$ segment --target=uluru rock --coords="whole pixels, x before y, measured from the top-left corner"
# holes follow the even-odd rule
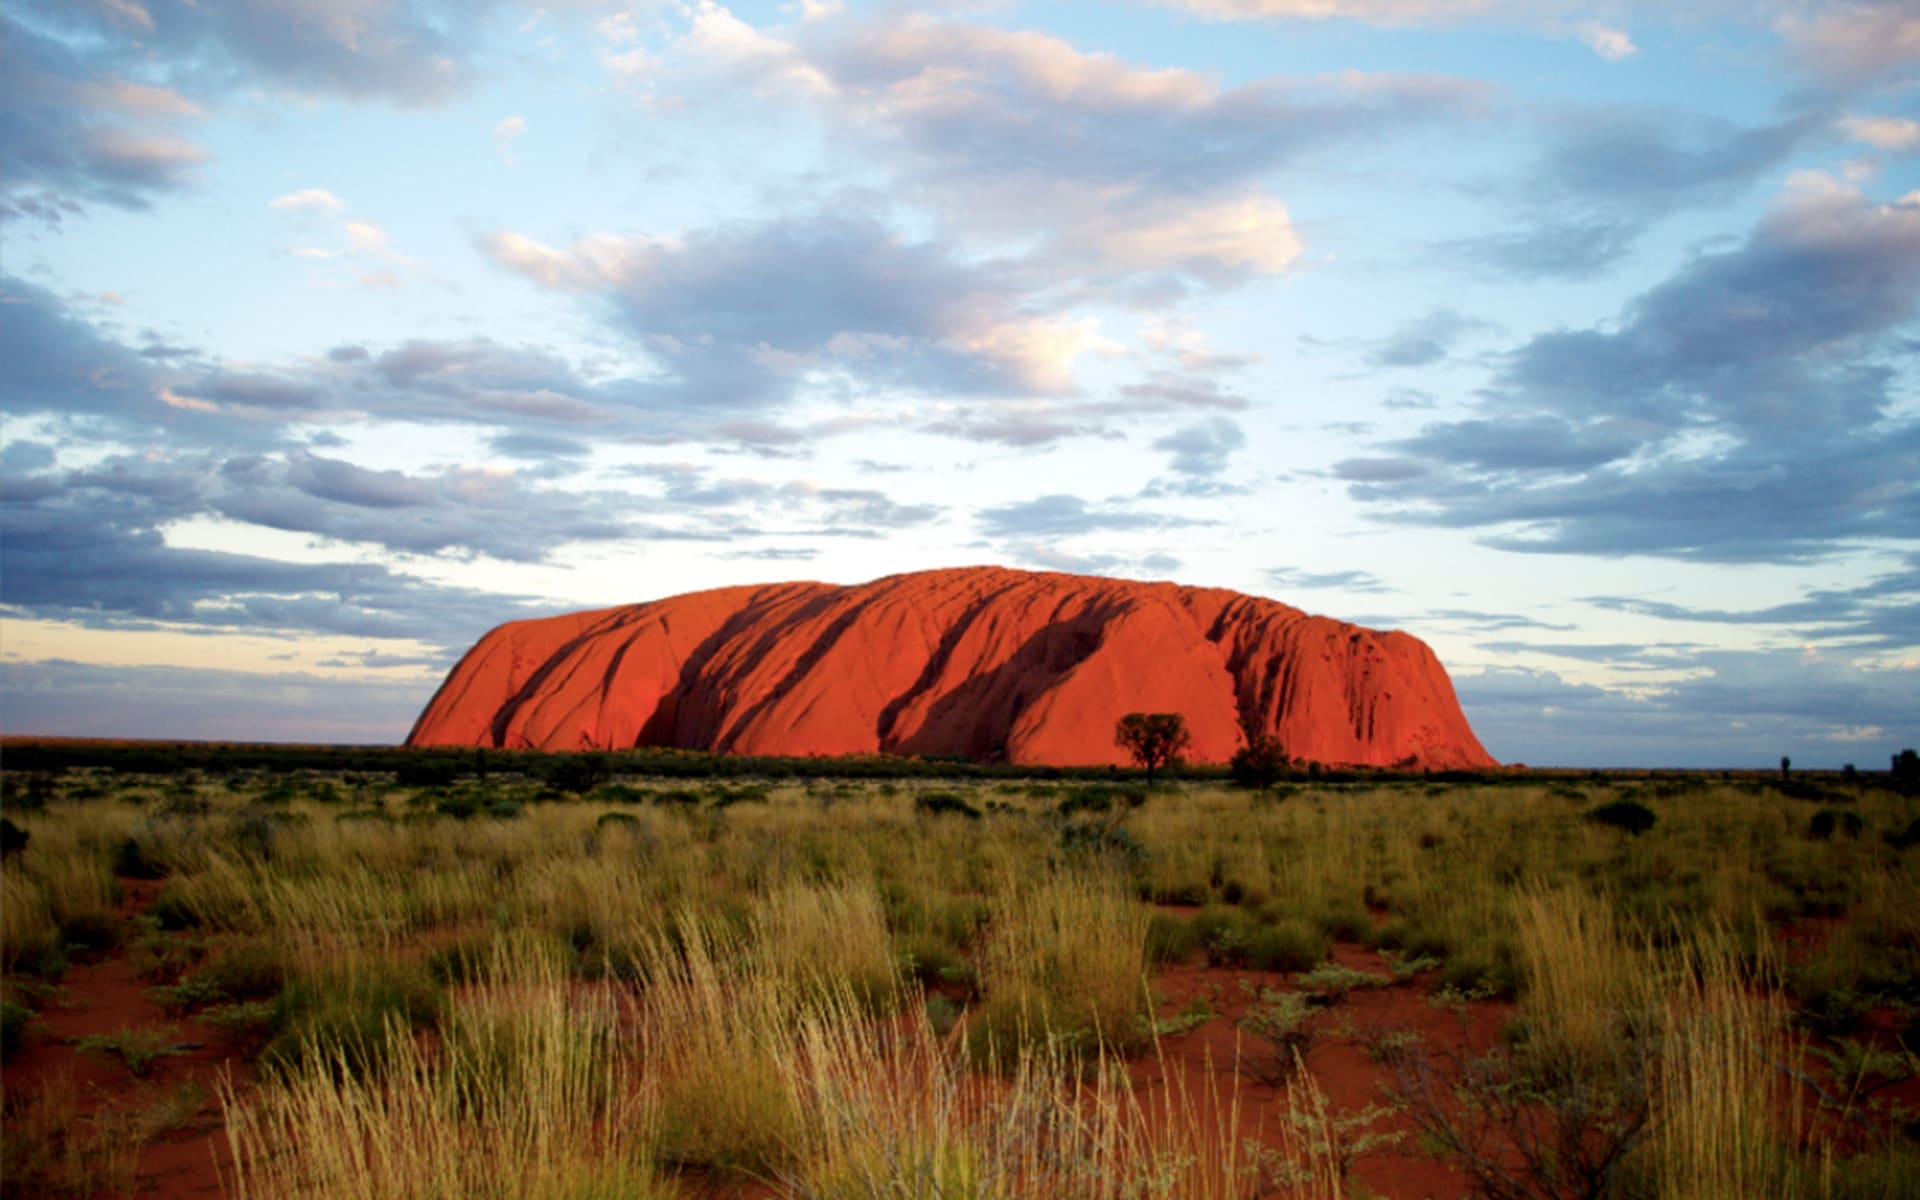
[[[659,746],[753,755],[951,755],[1024,764],[1097,765],[1126,762],[1112,735],[1119,716],[1132,711],[1180,712],[1192,733],[1191,761],[1224,762],[1244,743],[1245,731],[1276,735],[1291,756],[1331,764],[1447,769],[1495,766],[1461,713],[1447,674],[1425,643],[1405,633],[1374,631],[1228,590],[983,567],[901,574],[854,586],[796,583],[726,588],[585,613],[513,622],[490,631],[463,657],[419,718],[407,744],[574,750]]]

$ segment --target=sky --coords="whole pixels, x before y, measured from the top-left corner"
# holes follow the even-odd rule
[[[395,743],[465,648],[499,622],[761,580],[857,582],[903,571],[985,563],[1232,588],[1429,642],[1491,754],[1539,766],[1878,767],[1920,739],[1920,11],[1904,1],[1206,0],[915,5],[348,0],[7,0],[0,4],[0,731],[19,734]]]

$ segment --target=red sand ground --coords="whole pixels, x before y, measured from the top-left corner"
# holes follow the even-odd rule
[[[202,1200],[223,1196],[219,1170],[231,1162],[218,1097],[219,1082],[225,1073],[241,1083],[251,1074],[243,1063],[229,1061],[215,1036],[191,1019],[173,1021],[146,993],[151,984],[137,975],[123,952],[71,964],[62,980],[62,1000],[43,1008],[22,1052],[4,1071],[8,1097],[34,1092],[62,1073],[69,1073],[77,1089],[82,1126],[151,1107],[190,1084],[200,1089],[201,1103],[180,1127],[162,1132],[140,1153],[134,1196]],[[183,1054],[156,1059],[143,1079],[134,1079],[122,1065],[97,1055],[80,1053],[75,1043],[89,1035],[112,1034],[129,1028],[147,1030],[176,1029]],[[123,878],[120,916],[125,923],[147,910],[161,884]],[[0,1185],[8,1196],[28,1194],[9,1181]]]
[[[44,1008],[26,1047],[5,1072],[6,1091],[30,1091],[66,1071],[77,1086],[83,1123],[151,1104],[185,1084],[197,1085],[205,1098],[181,1127],[164,1132],[141,1152],[134,1191],[97,1193],[95,1199],[210,1200],[224,1195],[220,1173],[231,1165],[216,1088],[226,1072],[243,1091],[251,1076],[244,1063],[226,1058],[216,1038],[192,1020],[169,1021],[121,951],[70,967],[64,980],[65,1002]],[[1213,1015],[1190,1032],[1164,1037],[1158,1050],[1135,1061],[1129,1071],[1150,1120],[1166,1095],[1181,1097],[1221,1137],[1233,1132],[1278,1149],[1286,1133],[1283,1090],[1259,1081],[1252,1066],[1266,1046],[1237,1029],[1263,987],[1293,990],[1298,981],[1291,975],[1188,963],[1163,970],[1153,981],[1159,1016],[1174,1016],[1201,1000]],[[1307,1068],[1335,1114],[1357,1112],[1380,1102],[1391,1071],[1367,1054],[1368,1034],[1409,1030],[1440,1053],[1479,1054],[1492,1048],[1515,1006],[1488,1001],[1451,1009],[1431,1003],[1422,978],[1386,987],[1356,990],[1311,1018],[1315,1035],[1304,1057]],[[1403,1115],[1389,1113],[1370,1129],[1401,1134],[1398,1144],[1356,1157],[1353,1179],[1385,1200],[1458,1200],[1471,1194],[1469,1182],[1455,1165],[1422,1152],[1414,1125]],[[121,1065],[78,1053],[73,1043],[88,1035],[175,1026],[188,1053],[156,1061],[145,1080],[132,1080]],[[778,1194],[765,1184],[693,1176],[682,1180],[692,1200],[769,1200]],[[1334,952],[1339,964],[1378,976],[1392,975],[1387,960],[1364,946],[1342,944]],[[149,907],[159,884],[127,879],[120,916],[129,920]],[[1877,1041],[1893,1038],[1884,1013],[1872,1014],[1861,1036]],[[1919,1079],[1896,1088],[1900,1103],[1920,1103]],[[1831,933],[1824,922],[1818,930],[1788,929],[1790,943]],[[0,1189],[7,1196],[30,1194],[6,1183]]]
[[[1447,674],[1426,644],[1402,632],[1377,632],[1232,591],[995,568],[964,568],[899,575],[852,587],[799,583],[719,589],[630,606],[502,625],[482,638],[453,671],[413,728],[408,744],[575,750],[659,746],[759,755],[952,755],[1029,764],[1102,765],[1127,762],[1112,738],[1117,718],[1130,711],[1180,712],[1192,733],[1191,760],[1224,763],[1244,741],[1243,729],[1276,735],[1290,755],[1324,763],[1440,769],[1495,766],[1462,715]]]

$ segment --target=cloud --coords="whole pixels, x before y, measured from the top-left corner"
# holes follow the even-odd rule
[[[1152,442],[1153,449],[1168,451],[1172,456],[1169,465],[1172,470],[1182,475],[1206,477],[1217,476],[1225,470],[1232,454],[1246,445],[1246,436],[1237,423],[1225,417],[1217,417],[1188,426]]]
[[[1312,590],[1331,589],[1360,593],[1384,593],[1393,590],[1372,573],[1361,570],[1349,570],[1330,572],[1312,572],[1297,568],[1277,567],[1267,569],[1264,574],[1274,586],[1284,589]]]
[[[1337,478],[1357,484],[1389,484],[1421,479],[1431,474],[1431,468],[1425,463],[1409,458],[1394,457],[1390,458],[1351,458],[1340,460],[1332,464],[1332,473]]]
[[[1382,368],[1403,368],[1431,366],[1448,359],[1454,345],[1465,336],[1493,328],[1488,322],[1465,316],[1448,308],[1437,308],[1416,320],[1403,325],[1374,346],[1368,355],[1369,364]]]
[[[345,210],[346,204],[332,192],[318,188],[308,188],[278,196],[269,202],[269,208],[297,212],[324,212],[337,213]]]
[[[135,445],[156,442],[202,450],[276,450],[300,425],[399,422],[463,425],[507,433],[655,443],[713,437],[732,414],[702,408],[700,394],[680,384],[620,377],[585,378],[562,358],[536,347],[512,346],[481,338],[453,341],[413,339],[391,347],[342,346],[301,360],[240,366],[209,363],[200,354],[174,347],[157,357],[124,345],[44,287],[0,275],[0,362],[0,411],[16,417],[39,416],[69,426],[85,421],[89,437],[111,436]]]
[[[364,679],[338,679],[297,672],[268,674],[199,668],[91,665],[59,660],[26,663],[0,660],[0,726],[16,734],[51,733],[73,736],[355,744],[394,744],[400,742],[432,694],[432,683]]]
[[[1181,8],[1216,20],[1355,20],[1387,26],[1427,23],[1448,23],[1511,8],[1490,0],[1157,0],[1167,6]]]
[[[1849,139],[1887,151],[1904,153],[1920,149],[1920,123],[1910,119],[1883,115],[1869,116],[1846,116],[1837,123],[1840,130]]]
[[[468,84],[479,39],[464,42],[457,32],[477,28],[492,3],[458,4],[419,0],[230,0],[218,5],[168,5],[155,10],[152,40],[168,48],[175,61],[192,62],[197,54],[290,91],[410,105],[436,104],[449,99]]]
[[[1809,16],[1791,14],[1780,19],[1776,26],[1792,55],[1809,68],[1843,86],[1856,87],[1869,80],[1920,63],[1920,15],[1905,0],[1846,0]]]
[[[0,215],[33,216],[55,223],[94,202],[130,209],[146,209],[155,195],[187,186],[208,154],[178,131],[181,120],[202,115],[199,106],[174,89],[118,77],[114,63],[91,60],[61,39],[5,15],[0,15]]]
[[[982,509],[976,514],[987,536],[1026,539],[1037,537],[1065,537],[1094,532],[1144,530],[1193,523],[1185,520],[1113,507],[1091,505],[1082,497],[1057,493],[1038,497],[1032,500]]]
[[[925,525],[942,514],[939,506],[903,502],[877,489],[827,486],[804,480],[777,482],[745,477],[714,478],[710,470],[685,463],[654,463],[625,468],[625,475],[658,482],[664,511],[696,511],[717,536],[733,538],[768,536],[836,536],[873,537],[884,531]]]
[[[1087,575],[1122,576],[1141,578],[1164,578],[1181,569],[1181,560],[1162,553],[1152,553],[1142,556],[1107,553],[1077,554],[1055,546],[1015,541],[1004,548],[1006,558],[1010,561],[1041,570]]]
[[[162,414],[160,403],[155,397],[156,365],[125,346],[100,335],[92,324],[74,315],[68,305],[42,287],[13,277],[0,276],[0,361],[7,365],[0,373],[0,411],[16,416],[41,413],[68,420],[96,415],[113,415],[149,421]]]
[[[217,4],[144,5],[124,0],[93,5],[57,0],[20,0],[0,22],[0,214],[56,221],[94,202],[142,210],[156,194],[186,186],[208,155],[177,127],[204,114],[212,101],[251,86],[412,105],[439,103],[466,86],[479,38],[457,32],[476,29],[492,0],[479,5],[412,0],[230,0]]]
[[[1818,653],[1783,651],[1702,651],[1680,658],[1689,675],[1674,682],[1627,692],[1568,682],[1553,672],[1511,668],[1457,673],[1452,678],[1463,708],[1483,742],[1498,758],[1556,765],[1724,768],[1773,766],[1784,753],[1801,767],[1833,769],[1846,760],[1877,767],[1902,745],[1898,731],[1920,727],[1920,690],[1913,669],[1874,669]]]
[[[495,467],[448,466],[425,474],[369,470],[345,461],[294,450],[284,455],[228,459],[218,467],[218,478],[204,499],[211,511],[228,518],[271,528],[308,533],[343,542],[371,543],[404,553],[482,555],[516,563],[544,561],[560,546],[581,542],[621,540],[641,533],[621,499],[534,487],[516,471]]]
[[[493,137],[497,151],[503,162],[509,166],[515,165],[514,144],[525,132],[527,125],[525,118],[517,116],[510,116],[498,122],[493,129]]]
[[[605,298],[615,319],[704,404],[735,410],[768,407],[789,397],[795,375],[854,372],[870,386],[900,384],[936,392],[1058,393],[1071,388],[1073,361],[1102,343],[1087,325],[1023,311],[1019,282],[963,261],[953,246],[903,240],[873,218],[847,214],[788,217],[699,231],[673,239],[602,234],[559,251],[513,231],[489,234],[481,245],[497,264],[550,288],[590,291]],[[806,278],[807,289],[769,288],[768,278]]]
[[[1619,61],[1637,54],[1638,48],[1626,32],[1606,26],[1597,22],[1584,22],[1578,28],[1578,35],[1581,41],[1600,57],[1610,61]]]
[[[1505,549],[1610,554],[1643,553],[1712,561],[1784,561],[1825,557],[1856,538],[1912,542],[1920,520],[1920,422],[1892,402],[1903,378],[1903,335],[1920,307],[1920,203],[1877,204],[1824,176],[1796,176],[1741,246],[1699,256],[1628,304],[1616,328],[1541,333],[1513,351],[1474,418],[1434,424],[1396,444],[1392,472],[1363,475],[1340,463],[1335,472],[1355,481],[1351,491],[1389,520],[1485,530],[1483,541]]]
[[[117,483],[100,472],[87,481],[48,480],[53,486],[22,498],[16,478],[3,508],[7,536],[0,540],[0,602],[11,615],[74,621],[91,626],[134,628],[164,625],[414,639],[436,646],[463,647],[493,623],[534,612],[527,598],[435,584],[379,565],[344,562],[295,563],[233,553],[169,546],[156,525],[195,510],[198,474],[123,470]]]
[[[1732,201],[1831,124],[1828,114],[1811,110],[1768,125],[1745,127],[1697,113],[1642,109],[1606,108],[1555,112],[1543,125],[1541,152],[1520,180],[1504,185],[1506,193],[1525,198],[1512,207],[1506,231],[1453,243],[1447,248],[1477,265],[1520,277],[1579,277],[1621,262],[1650,225],[1678,211]]]
[[[1803,642],[1843,643],[1851,650],[1904,650],[1920,645],[1920,552],[1906,555],[1904,565],[1853,587],[1813,589],[1799,600],[1753,609],[1702,608],[1637,597],[1589,596],[1583,601],[1601,609],[1678,622],[1778,628]]]
[[[935,206],[951,227],[975,236],[1027,246],[1035,270],[1077,274],[1103,289],[1125,282],[1138,303],[1160,303],[1192,286],[1229,287],[1289,270],[1302,251],[1287,205],[1264,188],[1265,177],[1311,148],[1339,145],[1348,153],[1362,137],[1387,141],[1427,122],[1478,112],[1489,92],[1482,83],[1446,77],[1355,72],[1298,78],[1269,78],[1230,88],[1197,71],[1139,66],[1112,54],[1086,52],[1053,35],[897,11],[868,21],[823,21],[788,27],[751,28],[713,4],[701,3],[662,52],[661,62],[677,65],[689,87],[710,87],[716,72],[736,89],[782,95],[827,118],[833,131],[897,181],[894,190]]]

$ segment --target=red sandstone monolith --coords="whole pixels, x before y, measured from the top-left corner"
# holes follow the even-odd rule
[[[1118,717],[1133,711],[1181,713],[1192,733],[1190,761],[1224,762],[1251,732],[1274,734],[1293,757],[1330,764],[1446,769],[1494,766],[1460,710],[1447,674],[1426,644],[1402,632],[1377,632],[1228,590],[982,567],[908,573],[853,586],[801,583],[726,588],[604,610],[504,624],[484,636],[459,662],[414,726],[407,744],[574,750],[658,746],[755,755],[952,755],[1025,764],[1100,765],[1126,762],[1113,737]]]

